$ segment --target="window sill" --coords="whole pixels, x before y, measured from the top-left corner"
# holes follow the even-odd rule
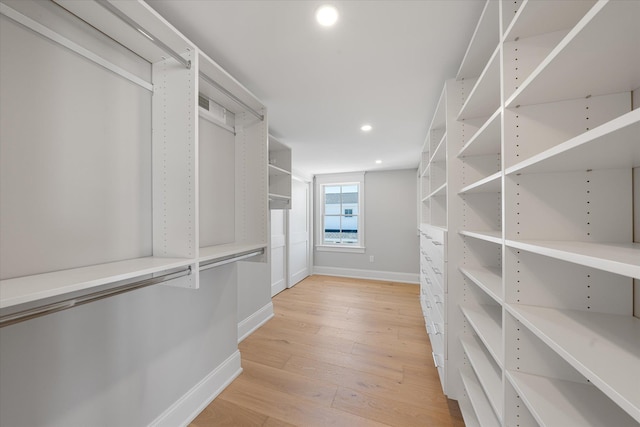
[[[365,253],[365,247],[361,246],[344,246],[322,245],[316,245],[315,247],[317,251],[322,252],[333,252],[354,253]]]

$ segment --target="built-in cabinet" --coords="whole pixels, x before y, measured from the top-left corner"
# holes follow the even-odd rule
[[[291,209],[292,185],[292,164],[291,149],[270,135],[269,140],[268,154],[269,182],[269,204],[271,209]]]
[[[265,107],[255,97],[143,2],[81,2],[60,0],[55,2],[8,1],[0,3],[4,43],[2,54],[2,169],[1,231],[2,235],[0,301],[4,321],[21,318],[16,312],[54,308],[52,302],[73,305],[78,297],[161,276],[165,284],[198,289],[199,271],[245,257],[263,264],[267,276],[266,250],[268,243],[268,217],[267,124]],[[27,62],[22,54],[27,50],[34,59]],[[56,68],[56,74],[39,62]]]
[[[429,172],[438,153],[432,149],[432,129],[422,156],[419,178],[421,186],[421,257],[425,257],[434,225],[444,237],[444,337],[430,333],[434,350],[444,342],[444,360],[437,360],[446,395],[459,401],[467,425],[496,426],[636,426],[640,424],[640,320],[634,316],[634,290],[640,277],[640,244],[633,232],[640,227],[634,209],[640,196],[636,183],[640,165],[640,110],[637,103],[640,84],[640,25],[640,1],[506,1],[488,0],[455,80],[447,81],[433,123],[442,122],[443,104],[462,102],[457,112],[444,116],[446,139],[444,178]],[[436,201],[438,185],[446,184],[443,207]],[[422,286],[431,279],[424,268]]]

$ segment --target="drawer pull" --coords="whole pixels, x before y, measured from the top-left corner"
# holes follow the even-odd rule
[[[435,274],[442,275],[442,273],[439,269],[435,267],[431,267]]]
[[[442,333],[439,329],[437,323],[433,323],[433,325],[432,327],[435,332],[435,335],[441,335]]]
[[[432,244],[437,246],[441,246],[442,244],[443,243],[433,240],[432,239]]]
[[[426,280],[427,284],[432,285],[432,284],[431,280],[427,277],[425,277],[425,282]]]
[[[432,351],[432,355],[435,367],[438,368],[440,368],[440,366],[439,366],[436,354],[433,352]]]
[[[434,299],[436,304],[442,304],[442,302],[439,295],[434,295],[433,298]]]

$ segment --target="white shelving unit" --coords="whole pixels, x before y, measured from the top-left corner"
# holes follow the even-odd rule
[[[269,159],[268,163],[269,171],[269,205],[271,209],[290,209],[291,207],[291,149],[270,135],[269,140]]]
[[[638,213],[640,161],[640,112],[638,100],[640,88],[639,1],[510,1],[488,0],[454,84],[447,82],[446,96],[461,100],[460,108],[447,123],[446,181],[447,205],[446,218],[422,215],[423,226],[447,224],[445,326],[447,396],[459,400],[467,425],[565,426],[640,425],[640,325],[637,293],[640,287],[640,251]]]
[[[2,72],[12,77],[18,92],[3,92],[3,113],[22,110],[28,97],[28,91],[41,85],[63,87],[69,98],[83,106],[71,116],[58,114],[66,108],[46,103],[25,117],[38,122],[43,132],[18,119],[2,133],[2,222],[2,280],[0,284],[0,307],[4,314],[89,294],[156,276],[183,270],[184,276],[167,281],[167,285],[198,288],[200,266],[252,252],[263,253],[268,245],[268,216],[267,131],[266,110],[263,104],[144,2],[81,2],[62,0],[54,2],[6,1],[0,3],[2,24],[22,45],[31,47],[33,55],[52,55],[70,67],[53,76],[35,67],[28,74],[10,65],[11,59],[3,57]],[[65,163],[65,157],[49,155],[48,167],[36,167],[25,152],[46,154],[52,149],[66,152],[72,163]],[[109,90],[118,95],[118,105],[128,101],[133,107],[123,116],[113,112]],[[46,192],[32,190],[29,183],[47,183]],[[31,254],[26,257],[24,237],[29,229]],[[84,78],[73,80],[72,76],[76,67]],[[82,85],[85,79],[92,85],[91,90]]]

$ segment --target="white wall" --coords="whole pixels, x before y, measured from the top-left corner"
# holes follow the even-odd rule
[[[196,290],[157,285],[0,329],[0,426],[93,426],[144,426],[149,424],[232,355],[237,350],[236,321],[236,268],[231,264],[202,272],[200,289]]]
[[[365,240],[366,250],[364,254],[314,251],[314,272],[322,274],[342,274],[357,277],[368,277],[386,280],[400,280],[418,283],[419,265],[419,241],[416,228],[416,171],[412,169],[391,171],[369,172],[365,173]],[[374,256],[374,262],[370,262],[370,256]]]

